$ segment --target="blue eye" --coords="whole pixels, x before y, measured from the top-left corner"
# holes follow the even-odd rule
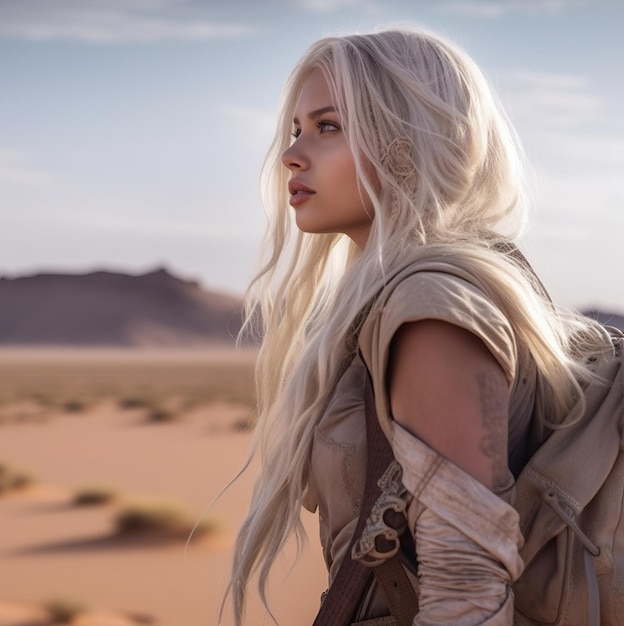
[[[322,133],[335,131],[340,129],[339,125],[333,121],[319,120],[316,125]]]

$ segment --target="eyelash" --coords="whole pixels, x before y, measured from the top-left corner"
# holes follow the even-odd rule
[[[319,130],[321,130],[323,126],[327,126],[331,127],[332,130],[338,130],[340,126],[336,123],[331,121],[320,120],[316,125]]]
[[[329,126],[333,130],[339,130],[340,128],[336,122],[324,120],[320,120],[315,123],[315,126],[322,132],[322,128],[325,126]],[[297,139],[301,133],[301,128],[295,130],[292,134],[293,138]]]

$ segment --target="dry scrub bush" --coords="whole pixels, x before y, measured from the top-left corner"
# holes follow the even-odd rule
[[[248,416],[244,416],[236,419],[232,424],[232,429],[237,432],[247,432],[253,430],[254,426],[254,422],[253,418]]]
[[[31,474],[16,469],[5,463],[0,462],[0,495],[9,491],[22,489],[32,484],[35,479]]]
[[[179,412],[171,408],[166,408],[153,397],[141,396],[135,396],[131,395],[120,398],[117,402],[118,407],[123,410],[142,409],[146,409],[146,418],[148,422],[160,423],[176,421],[180,416]]]
[[[131,395],[122,397],[118,400],[118,404],[119,408],[126,410],[141,408],[150,408],[152,405],[152,400],[148,398],[140,396],[133,396]]]
[[[86,487],[77,491],[74,495],[72,501],[75,506],[93,506],[110,504],[116,501],[119,496],[117,492],[107,487],[93,486],[95,487]]]
[[[83,399],[69,399],[64,401],[62,405],[63,410],[68,413],[77,413],[86,411],[89,406],[89,402]]]
[[[138,500],[124,504],[116,517],[116,534],[120,536],[153,536],[165,539],[187,539],[192,531],[194,535],[202,535],[215,533],[218,529],[216,523],[212,520],[204,520],[197,524],[197,518],[181,504],[173,501],[165,500]]]
[[[147,416],[147,420],[152,423],[169,423],[177,421],[181,418],[181,414],[173,409],[169,409],[161,407],[152,407],[148,412]]]
[[[143,405],[156,406],[171,398],[182,398],[192,406],[221,402],[231,402],[251,407],[255,405],[254,391],[253,356],[239,361],[200,361],[189,356],[189,360],[164,358],[151,361],[138,361],[123,357],[98,360],[87,356],[82,360],[23,360],[6,358],[0,359],[0,400],[4,406],[26,399],[34,401],[43,409],[49,410],[62,407],[77,400],[90,406],[103,400],[125,398],[126,408],[131,408],[133,399],[139,400]]]
[[[71,624],[80,615],[86,612],[86,608],[84,604],[76,600],[67,598],[54,598],[44,604],[44,609],[47,613],[52,624]]]

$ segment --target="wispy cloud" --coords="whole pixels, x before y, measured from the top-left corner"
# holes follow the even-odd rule
[[[551,174],[566,172],[569,187],[578,187],[580,181],[574,177],[587,178],[589,174],[603,173],[607,178],[594,188],[611,188],[620,181],[616,173],[624,170],[624,126],[621,121],[619,99],[611,99],[599,90],[589,75],[543,73],[526,70],[515,70],[500,79],[500,92],[507,110],[537,164]]]
[[[255,241],[255,234],[247,232],[239,227],[215,224],[214,220],[204,222],[191,219],[164,219],[151,216],[149,220],[139,217],[109,213],[89,213],[67,210],[49,217],[49,221],[56,224],[63,224],[69,227],[81,229],[85,228],[100,232],[105,231],[117,233],[152,235],[165,235],[169,237],[179,236],[196,239],[209,239],[213,238],[228,239],[238,239],[244,241]]]
[[[40,169],[33,165],[28,154],[22,151],[14,150],[0,149],[0,182],[4,185],[9,185],[23,187],[37,187],[49,184],[55,180],[53,175]]]
[[[515,116],[532,120],[533,125],[550,128],[564,128],[579,127],[585,124],[591,124],[606,107],[606,103],[596,90],[592,89],[591,80],[584,75],[544,73],[521,69],[511,72],[501,80],[503,91],[507,94],[509,107]]]
[[[576,226],[581,225],[587,235],[589,230],[602,230],[607,220],[620,234],[624,226],[624,198],[618,185],[611,174],[601,171],[572,172],[550,173],[541,177],[539,181],[539,204],[544,211],[543,217],[559,225]]]
[[[189,0],[111,0],[104,2],[84,0],[4,0],[0,4],[0,36],[39,40],[69,40],[96,43],[135,42],[153,42],[167,40],[192,40],[242,38],[258,33],[258,27],[242,22],[213,20],[210,13],[211,3],[200,3]]]
[[[587,240],[587,230],[580,227],[571,226],[564,224],[549,224],[545,225],[540,225],[540,229],[539,233],[541,238],[556,242],[560,246],[562,241],[578,243]]]
[[[540,14],[558,14],[575,7],[587,6],[591,4],[589,0],[449,0],[437,3],[437,7],[444,12],[484,19],[495,19],[511,13]]]
[[[218,112],[222,115],[230,122],[242,128],[244,132],[253,135],[254,139],[262,139],[263,143],[263,147],[266,147],[274,133],[277,121],[277,117],[275,112],[238,104],[225,104],[217,107]]]
[[[563,241],[583,245],[584,254],[589,255],[587,247],[589,241],[604,241],[604,230],[621,232],[624,225],[623,202],[619,173],[624,169],[624,127],[620,121],[619,98],[601,92],[592,75],[536,72],[532,70],[519,69],[500,77],[499,91],[527,148],[536,173],[537,222],[535,231],[540,233],[541,249],[548,250],[563,246]],[[578,252],[573,246],[568,259],[571,268],[578,260],[573,256]],[[557,281],[564,281],[569,268],[561,267]]]
[[[343,9],[347,9],[365,11],[378,11],[382,6],[377,2],[373,0],[298,0],[297,5],[301,8],[307,11],[321,13],[327,13],[337,11]]]
[[[622,133],[603,134],[584,132],[577,133],[543,133],[544,141],[556,145],[558,154],[565,155],[566,161],[576,160],[577,162],[586,163],[589,171],[602,173],[605,179],[601,181],[601,188],[611,187],[618,192],[620,205],[624,208],[624,194],[622,193],[620,180],[621,174],[624,170],[624,137]]]

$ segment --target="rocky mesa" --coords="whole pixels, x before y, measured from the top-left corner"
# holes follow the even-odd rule
[[[42,273],[14,278],[0,278],[0,346],[77,346],[126,347],[188,347],[204,345],[232,345],[241,326],[242,299],[234,296],[203,289],[197,282],[181,279],[163,267],[138,276],[102,270],[81,274]]]

